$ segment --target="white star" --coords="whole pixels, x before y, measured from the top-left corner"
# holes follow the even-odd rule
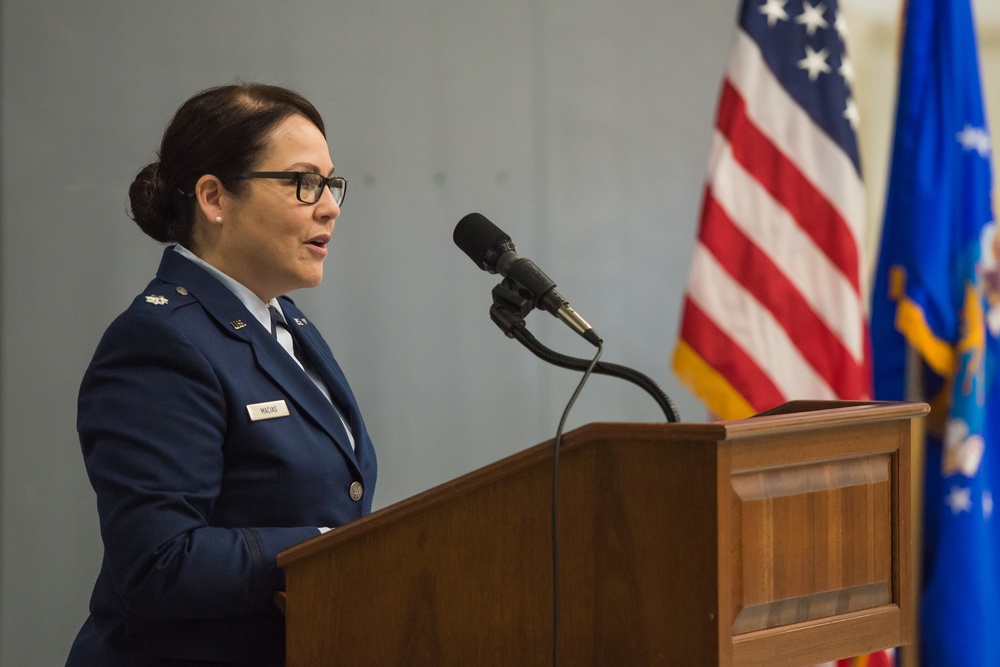
[[[779,19],[787,21],[789,17],[784,8],[788,0],[766,0],[765,4],[757,10],[763,14],[767,15],[769,27],[773,27]]]
[[[949,506],[955,515],[963,511],[971,511],[971,505],[970,489],[966,487],[967,488],[952,487],[949,494],[944,499],[945,504]]]
[[[834,26],[835,29],[838,33],[842,41],[846,42],[849,34],[845,17],[839,10],[836,15]]]
[[[806,31],[809,36],[813,36],[817,28],[828,28],[829,24],[823,17],[823,13],[826,9],[824,4],[820,3],[814,7],[808,2],[803,2],[803,12],[794,20],[798,23],[806,26]]]
[[[796,63],[800,69],[808,70],[810,80],[815,81],[818,77],[820,73],[830,73],[831,69],[826,60],[829,54],[825,47],[818,52],[814,51],[811,46],[806,45],[806,57]]]
[[[843,113],[843,117],[848,120],[852,127],[856,133],[860,118],[858,108],[853,98],[847,97],[846,107]]]
[[[958,140],[966,150],[976,150],[981,157],[987,157],[991,151],[991,143],[989,135],[983,126],[975,128],[966,124],[962,131],[956,135]]]
[[[969,432],[968,425],[963,419],[952,418],[947,421],[945,432],[945,446],[942,458],[942,473],[945,477],[960,473],[969,478],[975,477],[978,472],[985,448],[984,442],[981,435]]]
[[[993,509],[993,502],[992,495],[990,491],[984,491],[982,495],[983,510],[984,518],[988,519],[991,517]]]
[[[852,63],[845,53],[842,59],[841,65],[838,70],[838,72],[845,80],[849,84],[853,84],[855,80],[855,73]]]

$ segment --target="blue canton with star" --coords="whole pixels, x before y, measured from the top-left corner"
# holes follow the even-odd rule
[[[811,3],[807,0],[755,0],[744,2],[740,21],[742,29],[758,44],[765,62],[799,106],[838,144],[851,159],[859,175],[861,171],[856,135],[858,112],[851,93],[854,70],[845,52],[846,24],[835,0]],[[843,111],[831,114],[831,109]]]

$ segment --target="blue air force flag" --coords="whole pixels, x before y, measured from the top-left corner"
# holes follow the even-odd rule
[[[991,209],[991,144],[984,113],[974,27],[969,0],[908,0],[890,181],[871,315],[876,399],[902,400],[907,380],[906,343],[919,355],[923,369],[918,382],[933,411],[928,421],[924,555],[921,612],[921,663],[930,667],[1000,667],[1000,534],[994,514],[993,489],[1000,473],[1000,385],[996,365],[1000,352],[1000,247]]]

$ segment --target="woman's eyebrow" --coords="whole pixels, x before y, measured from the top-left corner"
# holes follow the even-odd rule
[[[309,171],[322,174],[322,170],[316,165],[312,163],[302,162],[293,163],[289,168],[290,171],[297,167],[301,167],[305,168]],[[333,174],[336,169],[334,165],[329,171],[328,176]]]

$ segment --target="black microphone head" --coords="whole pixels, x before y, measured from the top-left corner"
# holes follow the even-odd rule
[[[516,249],[509,236],[497,227],[484,216],[479,213],[470,213],[462,218],[454,229],[453,239],[457,246],[471,258],[474,263],[482,269],[496,274],[496,259],[506,251],[512,251]]]

